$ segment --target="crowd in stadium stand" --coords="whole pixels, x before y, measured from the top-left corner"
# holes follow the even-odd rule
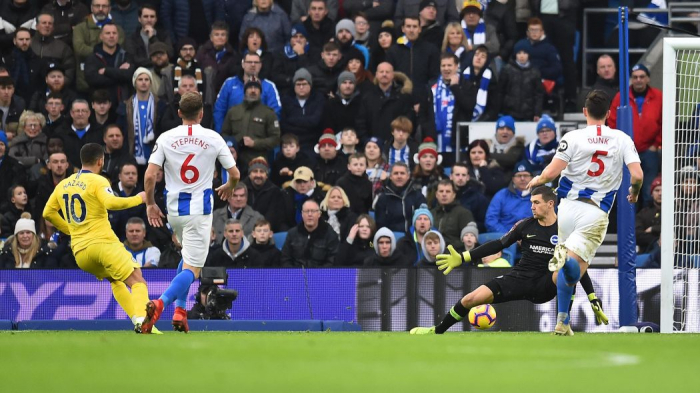
[[[152,0],[5,0],[0,8],[0,198],[2,251],[1,268],[76,268],[69,238],[42,219],[42,210],[56,184],[80,169],[80,148],[91,141],[105,145],[104,175],[110,179],[115,195],[132,196],[143,190],[143,175],[157,136],[179,124],[179,97],[186,92],[200,92],[205,103],[202,125],[220,132],[236,158],[243,179],[228,202],[216,199],[208,265],[231,267],[434,266],[435,256],[451,243],[464,250],[474,248],[481,234],[501,234],[531,213],[525,185],[550,161],[558,145],[555,120],[549,115],[548,98],[561,95],[567,111],[581,111],[574,48],[579,1],[453,0]],[[649,86],[649,70],[641,65],[633,68],[630,87],[636,146],[644,161],[646,207],[637,236],[652,253],[658,251],[660,194],[659,179],[661,136],[661,91]],[[151,228],[143,206],[108,214],[115,233],[143,267],[177,267],[180,245],[168,228]],[[472,141],[463,151],[463,162],[455,162],[456,122],[496,121],[493,139]],[[597,59],[595,87],[609,93],[613,111],[619,100],[615,62],[606,54]],[[515,131],[519,122],[537,122],[537,137],[527,141]],[[165,185],[160,172],[155,199],[164,212]],[[698,177],[684,177],[685,192],[696,196]],[[698,205],[681,206],[697,224]],[[214,187],[226,180],[227,172],[218,169]],[[503,260],[492,258],[484,263],[499,266]]]

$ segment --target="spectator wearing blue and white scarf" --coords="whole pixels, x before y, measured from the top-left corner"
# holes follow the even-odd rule
[[[498,37],[498,33],[493,25],[485,23],[483,18],[484,6],[477,0],[468,0],[464,1],[462,11],[460,12],[461,26],[466,36],[468,44],[467,49],[471,50],[481,45],[486,45],[490,54],[496,56],[500,50],[500,43]]]
[[[480,45],[475,50],[471,65],[465,68],[462,76],[467,81],[468,89],[466,94],[471,101],[464,104],[473,108],[472,112],[471,121],[487,121],[495,118],[497,109],[499,106],[496,82],[494,73],[489,67],[490,58],[486,46]]]
[[[556,152],[558,142],[556,132],[556,125],[553,119],[548,115],[544,114],[537,124],[537,138],[528,144],[525,150],[525,157],[533,167],[533,171],[541,171],[549,163]]]
[[[435,82],[431,84],[431,96],[435,122],[436,138],[439,153],[453,152],[455,148],[455,123],[462,121],[471,121],[472,115],[472,108],[467,107],[469,101],[465,94],[467,91],[466,81],[463,80],[459,71],[459,61],[456,55],[449,53],[443,53],[441,56],[440,65],[441,75]]]
[[[157,117],[156,110],[158,103],[158,99],[151,91],[152,74],[147,68],[140,67],[133,73],[132,82],[136,93],[129,98],[126,103],[126,110],[127,132],[130,150],[139,165],[146,165],[150,156],[152,149],[152,143],[155,139],[155,135],[154,124]]]

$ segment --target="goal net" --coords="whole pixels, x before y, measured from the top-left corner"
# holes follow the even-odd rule
[[[662,200],[661,218],[662,222],[661,239],[661,331],[666,333],[677,332],[700,332],[700,170],[700,38],[665,38],[663,48],[663,109]]]

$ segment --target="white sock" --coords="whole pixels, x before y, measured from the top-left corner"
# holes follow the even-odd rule
[[[131,319],[133,324],[136,325],[143,322],[145,318],[146,317],[140,316],[132,316]]]

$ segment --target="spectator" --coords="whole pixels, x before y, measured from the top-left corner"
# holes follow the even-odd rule
[[[86,5],[82,2],[75,0],[53,0],[47,4],[42,8],[39,16],[45,13],[53,16],[53,38],[61,40],[67,45],[72,46],[73,30],[79,23],[83,22],[90,13]],[[37,19],[37,26],[42,22]]]
[[[355,43],[356,32],[354,22],[349,19],[342,19],[336,24],[335,31],[335,35],[333,42],[338,43],[343,64],[345,66],[350,58],[361,58],[366,68],[369,68],[370,55],[368,50],[365,46]]]
[[[273,184],[268,178],[269,167],[264,157],[257,157],[248,164],[248,176],[241,182],[247,187],[248,193],[248,204],[256,211],[260,213],[271,223],[271,227],[274,232],[280,232],[288,229],[285,220],[285,193],[278,187]]]
[[[274,245],[273,233],[269,222],[263,219],[261,219],[255,223],[255,227],[251,235],[251,248],[259,253],[258,264],[262,267],[281,267],[281,251]]]
[[[90,118],[90,122],[95,125],[96,129],[102,132],[106,126],[117,122],[117,117],[115,112],[111,110],[112,106],[108,91],[102,89],[96,90],[92,93],[92,102],[91,107],[93,111]]]
[[[457,194],[456,186],[448,179],[444,179],[438,183],[436,195],[437,206],[430,211],[435,219],[434,224],[449,244],[460,244],[460,231],[470,222],[475,221],[471,211],[462,206],[456,198]],[[444,251],[444,247],[440,250]]]
[[[112,183],[112,189],[115,195],[122,197],[127,197],[136,195],[143,190],[139,183],[138,166],[132,161],[128,161],[122,165],[119,169],[117,180]],[[126,224],[131,217],[140,217],[145,223],[147,220],[145,204],[127,209],[114,211],[109,210],[109,220],[113,231],[121,241],[124,241],[126,234]]]
[[[125,116],[122,123],[126,125],[125,129],[128,143],[128,151],[135,159],[137,164],[141,166],[147,165],[155,140],[155,124],[158,117],[159,103],[159,99],[151,91],[151,73],[146,68],[140,67],[133,73],[132,83],[135,89],[135,94],[128,98],[125,102]]]
[[[489,232],[498,233],[506,233],[519,221],[532,215],[529,192],[525,192],[528,184],[532,178],[532,170],[530,164],[526,161],[522,161],[517,164],[512,177],[512,182],[508,187],[501,190],[496,193],[490,203],[486,215],[486,227]]]
[[[398,25],[403,21],[406,16],[417,15],[424,9],[426,3],[431,2],[436,10],[436,15],[435,20],[441,25],[445,26],[448,22],[458,21],[459,17],[455,3],[449,0],[434,0],[430,1],[426,0],[398,0],[396,3],[396,9],[394,15],[394,19]]]
[[[458,63],[460,66],[459,73],[461,74],[467,66],[472,55],[469,48],[470,47],[463,29],[458,22],[451,22],[445,27],[445,31],[441,47],[442,52],[453,54],[459,59]]]
[[[24,213],[14,226],[14,235],[7,239],[0,255],[0,266],[5,269],[20,268],[34,268],[47,269],[56,268],[58,264],[53,255],[53,249],[48,246],[48,242],[40,238],[36,233],[35,222],[31,219],[31,215]],[[2,233],[13,233],[8,231]]]
[[[342,130],[346,128],[355,128],[363,96],[356,88],[356,77],[352,72],[344,71],[338,75],[337,82],[337,90],[333,96],[325,101],[323,112],[323,118],[321,123],[324,128],[329,128],[333,130]]]
[[[309,17],[308,12],[311,1],[309,0],[292,0],[291,3],[292,3],[291,8],[290,17],[293,22],[305,22]],[[338,0],[324,0],[328,10],[328,16],[333,22],[337,19],[339,8]],[[346,10],[347,13],[347,7]]]
[[[449,177],[456,189],[456,199],[459,203],[463,207],[472,213],[475,222],[481,230],[485,230],[485,217],[488,204],[488,200],[484,194],[484,185],[470,178],[467,165],[463,163],[455,163],[452,167],[452,171]]]
[[[325,193],[321,187],[317,186],[313,173],[309,167],[298,167],[294,174],[294,177],[290,185],[283,189],[283,211],[286,216],[281,226],[283,230],[289,228],[293,228],[302,222],[302,207],[305,201],[312,200],[319,204],[325,198]],[[271,202],[280,205],[277,199],[277,201]]]
[[[435,230],[430,230],[424,236],[421,244],[422,254],[419,261],[416,266],[419,267],[430,267],[434,268],[437,255],[444,252],[446,249],[446,242],[441,233]]]
[[[2,63],[7,68],[10,75],[15,82],[19,94],[26,102],[30,101],[32,93],[43,88],[41,79],[42,67],[41,59],[30,50],[31,36],[31,32],[27,29],[21,28],[15,32],[13,41],[14,47],[8,51],[7,55],[2,57]]]
[[[428,85],[429,81],[439,76],[440,70],[440,57],[437,47],[424,40],[419,39],[421,33],[420,18],[416,16],[406,16],[401,29],[404,35],[397,40],[397,44],[388,49],[386,61],[393,65],[395,71],[401,72],[407,75],[413,83],[415,87],[413,91],[414,96],[418,97]]]
[[[29,102],[29,109],[35,112],[45,111],[47,101],[49,94],[58,94],[61,98],[61,102],[64,106],[69,108],[72,103],[77,97],[76,93],[69,87],[66,81],[65,71],[59,63],[49,63],[42,67],[41,73],[44,77],[46,88],[36,89],[33,93]]]
[[[642,168],[644,172],[644,181],[641,193],[643,203],[648,201],[650,197],[650,185],[654,178],[658,175],[660,166],[660,157],[662,142],[662,120],[663,116],[662,105],[662,94],[661,90],[651,87],[649,70],[642,64],[637,64],[632,69],[630,78],[629,103],[633,113],[632,121],[635,146],[640,156]],[[618,124],[617,109],[620,105],[620,95],[618,92],[612,101],[608,124],[609,128],[615,128]]]
[[[339,236],[339,239],[345,239],[348,235],[353,224],[356,222],[357,214],[352,211],[350,202],[347,195],[341,187],[337,186],[333,186],[328,190],[320,204],[322,215],[322,220],[329,224],[334,232]]]
[[[225,22],[217,21],[212,26],[208,41],[201,46],[197,52],[196,59],[200,66],[204,69],[211,67],[214,73],[214,78],[213,85],[214,91],[218,92],[232,69],[234,75],[240,71],[239,61],[240,57],[233,47],[229,43],[229,27]]]
[[[282,134],[281,141],[281,148],[272,166],[271,180],[276,185],[281,187],[286,183],[292,180],[293,175],[297,168],[304,166],[309,167],[313,166],[313,161],[305,153],[300,150],[298,137],[295,134]]]
[[[383,153],[388,159],[388,164],[391,166],[397,162],[402,162],[407,164],[411,168],[415,167],[415,163],[412,159],[412,154],[418,153],[418,143],[411,136],[413,129],[413,125],[410,119],[404,116],[399,116],[391,122],[392,137],[385,145],[383,149]]]
[[[397,162],[392,166],[389,181],[385,184],[380,193],[374,206],[376,220],[378,226],[390,228],[390,231],[408,233],[412,222],[410,220],[414,211],[419,208],[420,204],[425,204],[425,198],[418,188],[416,190],[411,181],[408,165],[402,162]]]
[[[5,234],[11,233],[17,221],[19,220],[22,213],[29,210],[29,199],[25,187],[21,185],[15,184],[8,189],[6,193],[9,202],[3,210],[2,218],[0,216],[0,233]]]
[[[249,81],[254,80],[258,82],[262,87],[262,93],[261,100],[264,105],[274,110],[275,114],[279,117],[281,112],[281,104],[278,92],[274,84],[267,80],[258,78],[261,67],[261,63],[260,56],[254,52],[250,52],[244,55],[242,62],[243,70],[243,74],[228,78],[224,83],[218,95],[214,109],[214,125],[216,130],[220,132],[225,116],[230,108],[243,102],[245,93],[243,88]]]
[[[323,51],[319,60],[314,64],[310,66],[308,70],[313,78],[313,83],[318,93],[324,96],[330,96],[337,88],[336,84],[337,80],[345,65],[341,56],[339,45],[334,42],[329,42],[323,46]]]
[[[525,148],[524,144],[525,140],[522,136],[515,136],[515,122],[512,116],[507,115],[500,117],[496,123],[496,127],[495,138],[487,140],[490,147],[490,158],[496,162],[504,171],[512,171],[516,163],[521,160],[524,154]]]
[[[426,204],[421,204],[419,208],[414,211],[411,222],[411,225],[405,236],[398,240],[397,247],[410,263],[413,266],[417,266],[419,261],[423,256],[423,241],[424,237],[433,226],[434,219]]]
[[[360,53],[355,53],[346,58],[347,61],[346,70],[352,73],[355,78],[355,84],[359,93],[364,93],[370,89],[373,85],[374,75],[366,69],[364,62],[364,56]]]
[[[127,38],[139,29],[140,8],[131,0],[115,0],[115,8],[111,9],[113,16],[113,22],[123,28]]]
[[[541,74],[537,68],[533,67],[529,59],[530,46],[520,41],[515,47],[515,58],[508,63],[502,70],[500,74],[499,87],[499,95],[501,98],[501,108],[499,112],[511,115],[515,120],[524,121],[538,121],[542,114],[542,108],[544,97],[544,91]]]
[[[507,63],[513,53],[513,49],[514,45],[519,38],[515,15],[514,0],[504,0],[500,1],[489,2],[484,15],[485,23],[494,26],[498,39],[500,49],[499,52],[494,54],[496,64],[500,73],[503,63]]]
[[[256,0],[253,5],[254,7],[244,17],[241,27],[241,33],[239,37],[242,41],[243,32],[250,27],[256,27],[263,32],[268,44],[268,49],[272,52],[282,50],[285,44],[289,39],[288,35],[291,30],[291,26],[289,18],[286,12],[280,7],[274,4],[273,0]]]
[[[33,29],[35,26],[35,17],[37,13],[33,2],[26,0],[11,0],[3,3],[0,7],[0,17],[2,20],[2,30],[0,30],[0,51],[4,53],[8,52],[12,49],[13,45],[14,32],[20,28]]]
[[[392,130],[390,123],[399,116],[405,116],[410,119],[415,118],[412,98],[413,84],[407,76],[401,73],[394,73],[394,68],[389,62],[378,64],[375,81],[375,86],[368,91],[361,103],[357,121],[358,138],[373,136],[388,140]]]
[[[314,169],[314,178],[324,185],[334,186],[337,181],[347,170],[347,158],[342,154],[338,154],[339,146],[332,130],[325,130],[314,149],[318,155]]]
[[[309,17],[302,22],[308,34],[307,36],[310,46],[310,58],[315,59],[322,51],[323,46],[331,40],[334,36],[335,22],[328,17],[329,12],[327,4],[327,0],[310,0],[309,4],[308,13]]]
[[[238,47],[239,43],[238,35],[237,33],[241,31],[242,22],[248,10],[250,10],[252,6],[252,0],[224,0],[223,4],[225,16],[225,20],[229,27],[232,34],[230,34],[229,41],[234,48]]]
[[[86,66],[86,60],[93,57],[95,47],[102,42],[102,29],[105,24],[113,22],[110,12],[111,8],[109,0],[92,0],[91,7],[91,14],[75,27],[73,31],[73,42],[72,46],[76,57],[76,87],[79,92],[86,93],[90,90],[83,71]],[[119,45],[123,45],[126,37],[121,27],[117,25],[117,37]]]
[[[375,254],[372,242],[374,234],[376,230],[376,225],[373,219],[367,214],[360,214],[354,224],[351,228],[346,238],[341,237],[336,262],[336,266],[353,266],[357,267],[363,265],[365,260]]]
[[[321,133],[320,126],[324,103],[324,98],[322,94],[318,93],[313,85],[313,80],[312,76],[305,68],[301,68],[294,73],[293,81],[294,87],[293,93],[282,97],[282,108],[280,121],[282,132],[296,135],[299,141],[300,147],[306,151],[310,151],[315,141],[317,141]]]
[[[100,33],[101,45],[96,45],[93,52],[93,55],[85,60],[85,77],[87,82],[92,89],[105,89],[109,91],[112,108],[117,108],[121,101],[130,95],[131,89],[129,85],[131,81],[135,68],[131,55],[126,52],[118,42],[120,41],[120,32],[117,26],[110,22],[104,24]]]
[[[182,124],[182,121],[178,114],[179,106],[179,102],[182,95],[189,92],[197,92],[197,79],[191,75],[183,75],[178,83],[177,92],[173,97],[166,105],[162,112],[161,116],[158,120],[158,125],[156,128],[158,135],[161,133],[176,127]],[[204,113],[202,121],[199,123],[204,127],[212,127],[213,117],[211,104],[204,103],[203,111]]]
[[[184,38],[193,38],[197,44],[202,44],[207,40],[210,32],[210,28],[216,20],[224,20],[223,2],[212,0],[205,0],[192,2],[185,0],[161,0],[161,5],[160,9],[161,21],[166,29],[171,33],[172,42],[178,42]]]
[[[420,39],[431,44],[436,48],[440,48],[441,47],[444,35],[444,28],[442,27],[445,23],[440,23],[437,19],[437,2],[434,0],[421,0],[419,7],[419,11],[418,15],[420,20],[421,33],[420,34]],[[456,8],[450,6],[450,10],[456,15]]]
[[[66,118],[63,113],[65,109],[62,96],[60,93],[51,93],[46,97],[46,101],[44,107],[44,111],[46,114],[46,127],[42,130],[49,138],[55,135],[56,130],[62,126]]]
[[[358,152],[357,148],[359,141],[355,130],[351,128],[344,128],[341,132],[336,134],[336,138],[340,143],[340,153],[344,155],[348,158],[349,156]]]
[[[9,76],[0,76],[0,115],[2,116],[0,125],[0,129],[5,131],[7,133],[12,133],[13,137],[17,134],[19,119],[26,106],[25,101],[19,96],[15,94],[15,85],[13,79]],[[8,141],[13,139],[8,137]]]
[[[337,185],[344,190],[350,203],[350,207],[353,212],[357,214],[367,214],[372,206],[372,183],[368,178],[366,173],[367,163],[367,159],[363,153],[356,153],[349,156],[347,167],[347,172],[338,179]]]
[[[125,249],[132,254],[133,258],[142,268],[157,267],[161,256],[161,251],[146,239],[146,224],[140,217],[131,217],[126,224],[126,238],[124,242]]]
[[[464,95],[469,100],[462,105],[465,108],[472,108],[472,112],[471,121],[487,121],[496,119],[500,103],[498,92],[498,85],[496,76],[490,66],[490,55],[485,46],[481,45],[475,48],[471,63],[464,69],[463,78],[467,80],[467,90]]]
[[[34,199],[34,217],[40,217],[38,227],[44,239],[49,239],[48,229],[42,215],[45,206],[58,183],[68,177],[69,173],[69,164],[65,153],[61,152],[55,152],[49,155],[46,174],[37,179],[37,188],[36,195]],[[6,236],[0,233],[0,237]]]
[[[462,253],[467,251],[471,251],[479,245],[478,240],[479,234],[479,230],[476,222],[469,222],[462,230],[460,234],[461,242],[462,242],[460,246],[455,248],[458,252]]]
[[[529,59],[533,67],[539,70],[543,79],[553,81],[559,81],[563,74],[562,65],[557,49],[551,44],[549,39],[545,36],[545,32],[542,22],[538,17],[528,19],[527,36],[516,43],[517,48],[524,48],[528,49]]]
[[[483,5],[477,0],[468,0],[463,3],[463,7],[460,13],[460,20],[461,26],[467,38],[468,47],[468,51],[474,50],[481,45],[486,46],[489,57],[496,57],[500,51],[500,44],[498,34],[495,27],[491,24],[487,24],[482,17],[483,15]]]
[[[661,206],[662,198],[661,177],[657,176],[651,184],[651,203],[640,210],[636,215],[635,226],[636,240],[641,254],[651,253],[658,244],[661,232]]]
[[[231,218],[226,221],[224,229],[224,236],[225,240],[221,246],[210,252],[207,261],[207,266],[217,267],[218,266],[230,268],[240,268],[261,267],[261,263],[258,252],[252,248],[250,243],[244,234],[241,222],[235,219]]]
[[[483,140],[474,140],[469,144],[468,151],[468,160],[467,165],[469,169],[469,177],[481,183],[484,187],[484,195],[490,200],[496,192],[500,190],[508,184],[503,170],[495,160],[491,159],[488,144]]]
[[[174,93],[174,88],[172,85],[174,66],[169,62],[169,54],[172,50],[172,46],[169,46],[161,42],[155,42],[149,46],[149,51],[150,67],[147,67],[152,74],[152,90],[157,96],[166,98],[171,97]]]
[[[125,44],[126,51],[132,55],[136,67],[152,67],[153,63],[151,57],[151,49],[154,44],[161,43],[165,45],[165,52],[169,58],[173,56],[173,44],[170,33],[162,28],[155,29],[158,22],[157,10],[155,6],[148,4],[143,4],[138,10],[138,19],[139,26],[130,33],[124,25],[128,39],[127,37]],[[129,9],[136,9],[131,0],[127,0]]]
[[[468,95],[470,88],[469,82],[461,78],[459,71],[459,59],[454,54],[444,53],[440,56],[440,76],[431,85],[430,104],[434,113],[434,118],[438,149],[438,153],[453,153],[456,149],[456,134],[458,122],[466,122],[471,121],[474,107],[472,106],[473,102]],[[445,154],[445,156],[453,156],[453,154]]]
[[[503,259],[503,254],[502,250],[494,254],[483,257],[477,267],[482,268],[486,267],[491,268],[511,268],[512,266],[504,257]]]
[[[268,45],[263,31],[256,27],[248,27],[243,33],[240,45],[241,54],[244,55],[247,53],[252,52],[256,53],[260,56],[261,64],[259,75],[260,78],[268,80],[273,70],[273,55],[268,49]],[[230,75],[237,75],[240,70],[237,64],[234,72],[229,72]]]
[[[302,207],[303,221],[293,228],[289,230],[285,243],[282,249],[282,265],[286,267],[326,267],[335,265],[335,259],[339,243],[338,237],[329,224],[326,223],[320,219],[321,215],[319,204],[314,200],[306,200]]]
[[[110,124],[105,127],[103,134],[103,142],[105,146],[105,154],[103,172],[107,177],[111,181],[115,180],[118,176],[120,168],[128,161],[132,160],[132,157],[124,147],[124,138],[122,132],[118,126],[114,124]]]
[[[381,149],[384,143],[377,137],[370,137],[365,143],[364,154],[367,159],[367,167],[366,171],[368,178],[372,184],[372,200],[374,201],[382,187],[384,181],[388,178],[390,170],[390,166],[386,161]]]
[[[238,184],[234,189],[233,193],[227,200],[227,206],[214,210],[213,215],[213,227],[216,233],[216,242],[221,243],[223,239],[225,222],[230,219],[235,219],[240,222],[243,229],[244,236],[248,236],[253,232],[256,222],[265,218],[263,215],[254,210],[251,206],[247,205],[248,197],[247,187],[243,184]]]
[[[182,38],[177,45],[179,55],[173,69],[173,79],[174,93],[182,95],[182,93],[177,90],[181,78],[186,75],[190,75],[195,77],[197,89],[205,98],[208,92],[207,88],[209,82],[206,78],[203,69],[195,58],[195,56],[197,49],[197,43],[194,39],[188,38]]]
[[[293,79],[295,72],[301,68],[308,67],[313,63],[309,52],[310,46],[308,40],[308,34],[303,24],[298,23],[293,26],[290,34],[291,38],[281,51],[273,53],[273,69],[271,75],[271,79],[274,83],[281,94],[285,95],[293,91],[294,85]]]
[[[240,148],[238,152],[239,160],[247,162],[258,156],[264,156],[279,144],[280,132],[279,123],[273,110],[260,102],[262,88],[259,81],[250,81],[245,84],[245,98],[244,102],[229,109],[221,129],[221,134],[234,136]]]
[[[619,90],[619,82],[616,76],[617,71],[615,63],[612,57],[607,54],[603,54],[597,59],[596,68],[597,77],[591,89],[594,90],[602,90],[610,97],[615,97]]]
[[[361,11],[356,12],[358,13],[350,13],[353,15],[352,20],[354,24],[356,33],[355,38],[355,42],[369,50],[371,49],[372,42],[371,41],[372,34],[370,28],[369,20],[366,14]],[[381,25],[377,24],[377,28]]]
[[[0,190],[5,190],[9,189],[11,185],[18,184],[22,184],[26,183],[26,170],[17,160],[12,157],[7,155],[8,145],[8,140],[5,132],[0,131]],[[4,209],[9,201],[6,193],[0,191],[0,208]],[[7,236],[0,232],[1,237]]]
[[[553,120],[549,115],[543,115],[537,124],[537,138],[532,141],[526,146],[525,153],[525,158],[533,167],[533,171],[540,171],[544,169],[546,165],[550,162],[554,155],[559,142],[556,137],[556,125]]]
[[[396,39],[396,33],[394,29],[394,25],[392,21],[387,20],[382,23],[377,35],[376,40],[373,42],[374,48],[371,53],[370,66],[369,71],[376,72],[379,64],[387,61],[387,51],[393,46]]]
[[[81,167],[80,150],[85,143],[101,143],[103,136],[95,126],[89,122],[90,116],[90,110],[87,101],[80,99],[73,101],[70,113],[72,120],[64,122],[62,126],[56,130],[56,135],[58,135],[64,140],[64,149],[68,159],[69,163],[75,167]]]
[[[385,227],[381,227],[375,234],[373,240],[375,254],[365,259],[364,264],[365,267],[391,267],[396,268],[407,267],[411,267],[412,263],[397,249],[397,242],[394,233],[389,229]]]
[[[418,147],[417,153],[413,157],[414,163],[417,164],[413,170],[413,177],[415,185],[420,188],[422,193],[426,198],[429,205],[431,205],[437,190],[437,186],[440,180],[444,179],[444,175],[440,165],[442,162],[442,156],[437,153],[437,146],[431,138],[426,138]]]
[[[47,148],[48,137],[41,131],[46,123],[44,116],[40,113],[36,113],[31,111],[25,111],[20,118],[19,123],[19,129],[23,131],[14,139],[9,150],[9,155],[17,159],[23,165],[28,168],[40,162],[44,162],[48,159]]]

